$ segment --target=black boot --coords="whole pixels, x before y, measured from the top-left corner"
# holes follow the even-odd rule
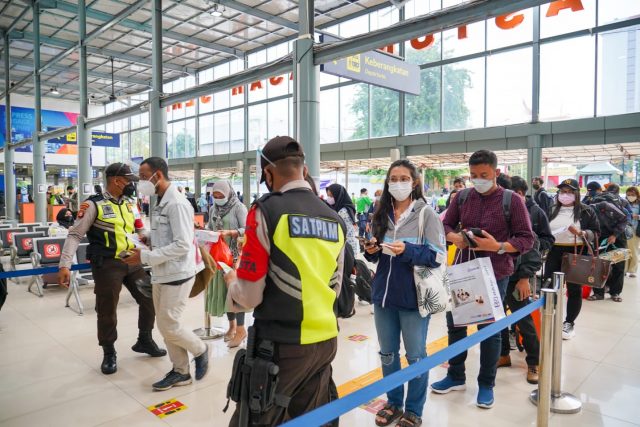
[[[149,355],[152,357],[162,357],[166,355],[167,351],[158,347],[158,346],[153,339],[151,331],[140,331],[138,339],[136,343],[132,346],[132,350],[139,353],[144,353]]]
[[[103,374],[108,375],[115,373],[117,370],[116,353],[115,349],[113,345],[104,345],[103,348],[104,353],[104,357],[101,366],[101,370]]]

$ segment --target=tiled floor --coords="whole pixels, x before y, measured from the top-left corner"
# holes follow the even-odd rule
[[[168,358],[153,359],[131,352],[130,347],[136,339],[137,307],[124,289],[119,308],[118,373],[106,377],[99,372],[101,354],[95,335],[96,315],[92,308],[94,296],[90,288],[82,288],[81,294],[86,310],[84,317],[64,308],[65,291],[55,287],[46,290],[43,299],[27,293],[25,285],[10,284],[10,295],[0,314],[0,426],[54,426],[225,426],[231,413],[223,413],[225,391],[234,355],[221,341],[212,341],[211,373],[201,382],[163,392],[152,392],[150,386],[170,369]],[[554,415],[551,421],[552,426],[640,426],[640,296],[637,279],[627,279],[621,305],[611,301],[585,302],[576,328],[577,338],[564,343],[563,389],[579,396],[584,403],[582,413],[575,415]],[[513,352],[514,367],[499,370],[496,391],[496,404],[492,410],[481,410],[474,406],[477,385],[470,379],[467,391],[442,396],[429,394],[424,415],[424,426],[461,426],[522,427],[535,425],[536,409],[527,399],[533,387],[525,382],[524,355]],[[378,367],[376,334],[369,308],[360,306],[355,317],[341,321],[338,355],[334,364],[336,384],[341,384]],[[185,404],[185,410],[159,420],[146,407],[174,398]],[[362,409],[355,409],[341,418],[343,426],[373,426],[374,416]],[[187,324],[194,328],[202,326],[202,297],[190,301],[186,317]],[[431,320],[429,342],[445,335],[444,316],[438,315]],[[475,377],[478,367],[478,347],[471,350],[467,365],[469,378]],[[444,375],[444,368],[439,367],[431,371],[430,381],[436,381]],[[351,342],[347,337],[354,334],[368,335],[367,341]],[[216,319],[215,323],[224,327],[224,319]]]

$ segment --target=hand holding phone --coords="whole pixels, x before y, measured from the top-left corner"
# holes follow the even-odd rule
[[[484,238],[485,236],[482,230],[478,228],[472,228],[469,230],[474,236]]]
[[[478,246],[474,239],[470,238],[466,231],[464,231],[464,230],[460,233],[466,246],[470,248],[475,248]]]
[[[125,259],[133,255],[133,252],[124,250],[126,251],[124,251],[120,252],[119,257],[121,259]]]

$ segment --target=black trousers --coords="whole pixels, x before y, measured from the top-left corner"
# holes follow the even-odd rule
[[[571,283],[567,283],[567,297],[568,295],[565,321],[567,322],[574,323],[580,313],[582,305],[582,285]],[[545,265],[545,280],[549,279],[553,280],[553,273],[561,271],[563,253],[574,253],[574,246],[553,246],[547,257]]]
[[[117,339],[117,307],[119,300],[119,295],[123,284],[129,291],[139,306],[138,327],[140,331],[152,331],[155,320],[155,314],[153,300],[144,296],[136,287],[135,280],[146,277],[146,274],[141,266],[131,267],[119,260],[111,258],[104,258],[102,262],[92,266],[92,273],[95,284],[94,291],[96,298],[97,325],[99,346],[113,345]]]
[[[623,289],[624,281],[625,262],[619,262],[611,266],[611,270],[609,278],[608,278],[605,286],[609,286],[609,295],[620,295]],[[605,288],[593,288],[594,294],[604,296],[605,294]],[[616,242],[616,247],[621,248],[626,248],[627,246],[626,241],[618,240]]]
[[[532,316],[528,315],[516,323],[523,340],[522,342],[526,352],[526,363],[530,366],[535,366],[539,365],[540,344],[534,322]],[[521,301],[516,300],[513,294],[517,282],[510,282],[508,286],[504,305],[514,312],[526,306],[530,303],[529,299]],[[502,343],[501,356],[506,356],[510,354],[509,332],[508,327],[501,331]]]

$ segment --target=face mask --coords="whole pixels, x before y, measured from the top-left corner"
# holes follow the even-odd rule
[[[129,197],[133,197],[136,191],[136,187],[134,183],[133,182],[129,182],[123,189],[122,191],[124,196]]]
[[[395,200],[401,202],[407,199],[410,195],[413,189],[413,186],[411,182],[398,182],[394,183],[389,183],[389,193],[393,196]]]
[[[563,205],[571,205],[575,203],[575,194],[565,193],[560,193],[558,196],[558,201]]]
[[[627,196],[627,200],[632,203],[634,203],[637,199],[637,197],[635,196]]]
[[[153,174],[149,180],[140,180],[137,184],[137,192],[142,196],[152,196],[155,194],[156,188],[156,184],[152,183],[151,180],[152,179],[154,175]]]
[[[479,179],[471,179],[472,184],[473,182],[474,187],[478,193],[482,194],[486,193],[492,189],[494,184],[493,180],[482,179],[478,178]]]
[[[328,204],[332,206],[335,205],[335,201],[334,197],[332,197],[328,196],[327,199],[326,198]]]
[[[214,203],[218,206],[223,206],[227,204],[229,198],[225,197],[221,199],[214,199]]]

